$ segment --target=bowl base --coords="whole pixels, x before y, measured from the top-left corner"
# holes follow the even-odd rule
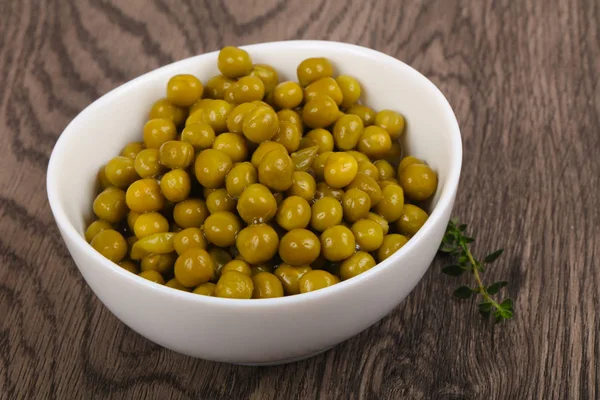
[[[325,352],[335,347],[335,345],[324,349],[305,355],[297,357],[280,360],[266,362],[256,363],[233,363],[237,365],[248,366],[274,366],[292,363],[310,358]]]

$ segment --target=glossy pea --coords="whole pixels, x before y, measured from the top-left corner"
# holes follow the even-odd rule
[[[258,169],[258,176],[259,182],[274,191],[281,192],[291,188],[293,181],[293,174],[295,169],[291,158],[285,150],[276,150],[269,151],[261,160]]]
[[[361,93],[361,88],[360,84],[357,79],[351,76],[345,75],[341,75],[336,77],[336,81],[343,95],[343,99],[341,103],[341,107],[347,109],[351,107],[360,99]]]
[[[230,132],[239,133],[243,133],[243,125],[244,119],[249,112],[257,107],[255,104],[249,103],[243,103],[236,106],[228,116],[227,121],[227,127]]]
[[[342,152],[336,152],[329,156],[324,166],[324,178],[326,183],[333,188],[341,188],[350,184],[355,178],[358,172],[358,164],[352,156]]]
[[[400,184],[409,198],[415,201],[424,201],[431,197],[435,192],[437,188],[437,175],[428,165],[415,163],[405,167],[399,175],[398,178]]]
[[[161,179],[160,184],[161,192],[168,201],[176,203],[184,200],[189,196],[191,189],[191,180],[188,173],[182,169],[176,169],[166,173]]]
[[[342,225],[337,225],[326,229],[321,235],[321,245],[324,257],[328,260],[335,262],[343,260],[351,256],[355,251],[356,243],[355,238],[350,229]]]
[[[153,234],[165,232],[168,232],[169,228],[169,224],[166,218],[159,213],[155,212],[151,212],[149,213],[141,214],[136,220],[134,224],[134,232],[137,238],[140,239]]]
[[[216,134],[227,131],[227,121],[229,114],[234,110],[234,105],[224,100],[213,100],[202,109],[191,115],[186,122],[186,126],[198,122],[203,122],[211,126]],[[192,119],[193,115],[198,115],[198,119]]]
[[[275,198],[268,188],[261,184],[252,184],[245,189],[240,196],[237,205],[237,210],[239,215],[246,223],[250,224],[258,222],[263,223],[267,222],[274,217],[277,209],[277,203]]]
[[[136,156],[144,149],[144,145],[143,142],[130,142],[122,149],[120,155],[126,157],[130,158],[135,160]]]
[[[333,66],[327,58],[321,57],[315,57],[311,58],[307,58],[300,63],[297,68],[297,74],[298,80],[301,86],[306,86],[320,78],[333,76],[334,72]]]
[[[106,229],[95,235],[91,242],[91,246],[102,255],[115,263],[119,262],[126,256],[128,247],[126,241],[120,233],[112,229]]]
[[[286,151],[286,148],[280,143],[273,141],[265,141],[260,144],[253,153],[251,158],[251,162],[254,167],[258,169],[263,157],[269,152],[273,150],[279,150]]]
[[[215,140],[212,146],[213,149],[218,150],[228,155],[231,159],[233,163],[245,161],[248,155],[248,147],[245,139],[242,135],[234,133],[221,133]]]
[[[150,178],[146,178],[135,181],[127,188],[126,197],[126,203],[130,210],[140,213],[158,211],[162,209],[165,203],[165,199],[160,189],[160,184],[154,179]]]
[[[314,291],[326,288],[335,284],[339,281],[336,277],[327,271],[321,270],[313,270],[306,273],[300,278],[299,283],[299,289],[300,293],[305,293]]]
[[[377,181],[379,178],[379,172],[377,168],[374,164],[369,161],[362,161],[358,163],[358,173],[361,173],[366,175],[372,178]]]
[[[236,104],[240,104],[249,102],[257,100],[262,100],[265,94],[265,87],[263,82],[260,78],[253,76],[245,76],[240,78],[235,86],[233,86],[233,99]]]
[[[265,106],[258,106],[247,113],[243,121],[242,132],[247,139],[255,143],[260,143],[264,141],[269,140],[275,136],[279,128],[279,120],[277,115],[272,108]]]
[[[333,151],[334,147],[334,140],[332,134],[328,131],[322,128],[318,128],[310,131],[303,137],[300,143],[300,148],[305,148],[313,146],[318,146],[318,154],[325,152]]]
[[[382,195],[381,189],[377,183],[374,179],[364,174],[357,174],[350,184],[346,187],[346,191],[352,188],[357,188],[368,194],[371,199],[371,207],[375,206],[381,201]]]
[[[105,164],[99,168],[97,175],[97,179],[96,179],[99,186],[102,190],[112,186],[112,185],[106,176],[105,168]]]
[[[380,215],[373,212],[370,212],[367,216],[366,218],[375,222],[382,228],[383,235],[387,235],[389,230],[389,225],[387,221],[381,216]]]
[[[183,285],[189,288],[194,287],[207,282],[213,277],[215,270],[213,262],[209,254],[206,250],[198,248],[192,248],[187,250],[176,259],[174,270],[175,278]]]
[[[271,260],[277,252],[279,244],[279,239],[275,230],[267,224],[250,225],[242,229],[239,233],[236,240],[236,248],[245,261],[251,264],[259,264]]]
[[[377,160],[373,163],[377,168],[379,176],[378,180],[381,180],[394,179],[396,174],[393,166],[388,161],[384,160]]]
[[[164,143],[171,140],[175,140],[177,135],[175,124],[169,119],[158,118],[149,120],[144,126],[143,131],[143,135],[145,146],[150,149],[158,149]]]
[[[202,231],[196,227],[191,227],[189,228],[183,229],[174,236],[173,240],[174,248],[177,254],[181,255],[187,250],[191,248],[197,247],[203,249],[207,249],[207,244]]]
[[[203,228],[206,239],[210,242],[220,247],[226,247],[234,245],[237,236],[242,227],[241,222],[237,215],[226,211],[218,211],[208,216],[204,223],[204,228]]]
[[[295,171],[293,175],[293,179],[292,186],[288,189],[287,194],[289,196],[296,196],[300,197],[311,203],[315,196],[316,190],[316,183],[314,177],[307,172],[303,171]]]
[[[279,121],[287,121],[292,123],[297,126],[299,132],[302,133],[303,131],[303,124],[302,120],[300,116],[296,111],[289,109],[285,109],[277,112],[277,114]]]
[[[396,221],[396,226],[399,233],[409,236],[415,235],[428,219],[428,214],[424,210],[419,207],[415,205],[409,204],[405,204],[402,210],[402,214],[400,216]]]
[[[364,127],[366,127],[374,124],[376,115],[375,111],[369,107],[360,104],[356,104],[347,109],[346,113],[349,114],[358,116],[362,120]]]
[[[333,130],[333,136],[336,147],[341,150],[350,150],[355,148],[364,130],[363,122],[358,115],[347,114],[340,117],[335,123]]]
[[[323,77],[314,81],[307,86],[304,90],[304,98],[307,102],[319,96],[323,96],[324,95],[329,97],[335,102],[337,106],[341,105],[343,98],[343,94],[336,80],[330,77]]]
[[[344,189],[338,189],[330,187],[326,182],[319,182],[316,186],[315,199],[319,200],[325,197],[329,197],[333,198],[339,202],[341,202],[343,198],[344,193]]]
[[[352,278],[361,274],[374,267],[376,263],[372,256],[366,252],[362,251],[354,254],[347,259],[343,261],[340,267],[340,276],[342,280],[346,280]]]
[[[229,196],[226,189],[218,189],[211,192],[206,198],[206,205],[208,209],[210,214],[223,211],[231,212],[235,211],[236,207],[236,200]]]
[[[334,100],[330,97],[325,95],[321,95],[315,97],[307,102],[304,106],[302,112],[303,123],[312,128],[324,128],[334,123],[340,115],[338,107]]]
[[[253,68],[252,64],[252,60],[249,54],[244,50],[236,47],[228,46],[221,49],[218,56],[218,68],[223,75],[232,78],[238,78],[250,74]]]
[[[277,223],[284,229],[289,231],[294,229],[305,228],[310,223],[311,217],[311,207],[307,200],[298,196],[289,196],[283,200],[277,211],[276,218]]]
[[[107,221],[101,220],[96,220],[89,225],[85,232],[85,238],[88,243],[91,242],[94,237],[99,233],[105,230],[113,229],[113,225]]]
[[[132,247],[130,257],[134,260],[138,260],[152,253],[161,254],[170,253],[174,251],[174,240],[175,233],[169,232],[165,232],[163,233],[156,233],[145,237],[137,241]]]
[[[372,158],[381,158],[385,156],[387,152],[391,149],[392,145],[391,139],[387,131],[377,126],[369,126],[364,129],[357,146],[359,151]]]
[[[149,120],[156,119],[166,119],[172,121],[176,125],[180,125],[184,122],[187,115],[187,111],[185,108],[176,106],[167,99],[163,98],[156,101],[151,108],[149,115]]]
[[[262,272],[257,274],[252,277],[253,285],[253,291],[252,298],[257,299],[271,298],[284,297],[284,291],[283,286],[279,279],[274,274],[267,272]]]
[[[281,264],[274,272],[275,276],[281,281],[283,289],[286,295],[295,295],[300,293],[299,282],[300,278],[306,273],[313,269],[309,266],[291,266],[287,264]]]
[[[308,265],[315,261],[319,255],[321,250],[321,244],[319,238],[312,231],[305,229],[293,229],[286,233],[281,239],[279,245],[279,255],[284,263],[295,266]]]
[[[273,102],[275,106],[279,109],[292,109],[298,106],[302,103],[304,97],[303,92],[301,87],[298,83],[290,81],[280,83],[274,88],[273,95]]]
[[[376,125],[386,130],[392,139],[397,139],[403,134],[405,126],[405,122],[404,118],[401,114],[391,110],[381,110],[376,114],[375,119],[375,125]]]
[[[210,282],[206,282],[199,285],[195,287],[192,293],[200,295],[210,296],[214,296],[215,294],[215,289],[216,285],[214,283]]]
[[[399,186],[394,184],[390,184],[383,187],[381,200],[375,207],[375,211],[389,222],[395,222],[402,214],[404,206],[404,194],[403,189]]]
[[[312,206],[311,221],[311,227],[315,230],[321,232],[340,223],[343,217],[343,208],[339,201],[332,197],[324,197],[314,202]]]
[[[202,96],[204,88],[200,80],[195,76],[188,74],[178,74],[170,78],[167,84],[167,99],[174,105],[182,107],[189,107]]]
[[[209,188],[218,188],[224,186],[225,180],[227,174],[233,166],[233,162],[230,156],[221,151],[213,149],[208,149],[201,152],[196,159],[195,164],[195,174],[197,179],[202,186]]]
[[[249,264],[242,260],[235,259],[230,261],[221,268],[220,273],[222,275],[228,272],[232,271],[236,271],[244,274],[252,278],[252,269]]]
[[[112,187],[109,187],[100,193],[95,199],[93,203],[93,209],[94,213],[97,217],[110,223],[118,223],[126,217],[127,213],[126,195],[124,191],[120,189]]]
[[[159,149],[145,149],[138,153],[134,161],[134,167],[137,174],[142,178],[148,178],[153,177],[160,174],[165,170],[164,166],[160,164],[159,159]]]
[[[167,253],[165,254],[151,254],[144,256],[141,260],[141,271],[155,270],[161,273],[168,273],[172,272],[173,267],[178,256],[174,253]]]
[[[361,219],[352,224],[351,230],[356,240],[357,244],[362,251],[369,252],[375,251],[382,245],[384,237],[384,232],[381,225],[378,222],[371,219]]]
[[[333,153],[332,151],[328,152],[324,152],[317,155],[311,165],[312,173],[313,171],[316,181],[323,181],[324,177],[325,165],[328,159]]]
[[[132,183],[139,178],[139,177],[134,167],[134,159],[122,156],[117,156],[108,162],[105,167],[105,171],[106,177],[112,186],[123,189],[127,188]]]
[[[357,188],[351,188],[345,192],[342,199],[342,203],[344,218],[349,222],[353,222],[366,217],[369,212],[371,205],[371,200],[367,193]]]
[[[277,71],[272,66],[264,64],[255,64],[250,75],[257,77],[262,80],[265,88],[265,94],[271,93],[275,88],[279,82],[279,77]]]
[[[182,228],[199,227],[202,225],[209,214],[205,201],[197,198],[189,198],[176,204],[173,210],[173,219],[178,226]]]
[[[189,291],[189,288],[186,287],[182,284],[175,278],[173,278],[171,279],[165,283],[165,286],[169,287],[173,289],[184,291]]]
[[[272,138],[273,141],[281,144],[285,147],[288,153],[292,153],[298,150],[300,146],[302,134],[298,129],[297,125],[289,121],[279,121],[279,130],[277,134]]]
[[[240,299],[249,299],[253,297],[254,285],[251,277],[236,271],[230,271],[220,277],[215,287],[214,294],[217,297]]]
[[[398,234],[390,234],[385,236],[381,245],[377,252],[378,261],[381,262],[388,258],[408,242],[408,237]]]
[[[211,99],[223,99],[225,92],[231,85],[235,84],[236,81],[233,79],[223,75],[217,75],[207,80],[205,87],[205,92],[207,97]]]
[[[143,271],[139,273],[139,276],[145,279],[158,284],[163,285],[165,284],[165,281],[163,277],[158,271],[152,270],[146,270],[148,271]]]
[[[250,185],[258,182],[258,177],[256,169],[250,162],[243,162],[233,166],[233,167],[226,176],[226,190],[228,195],[233,198],[238,198],[245,189]]]

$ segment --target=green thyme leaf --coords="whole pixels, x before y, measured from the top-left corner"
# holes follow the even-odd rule
[[[442,269],[442,273],[452,276],[458,276],[462,275],[465,271],[461,266],[457,265],[452,265]]]
[[[485,263],[491,263],[498,259],[501,254],[503,253],[504,249],[499,249],[492,253],[487,255],[484,260]]]
[[[470,287],[466,286],[461,286],[454,291],[454,296],[461,299],[467,299],[471,297],[474,293],[474,292]]]
[[[497,294],[501,288],[505,287],[508,283],[507,281],[499,281],[490,285],[486,288],[487,292],[491,295]]]

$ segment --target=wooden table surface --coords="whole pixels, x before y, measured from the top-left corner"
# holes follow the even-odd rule
[[[600,237],[600,3],[594,0],[522,1],[437,0],[410,2],[269,0],[217,1],[0,0],[0,399],[173,398],[231,399],[344,398],[590,399],[600,397],[599,337]],[[478,240],[474,248],[479,252],[505,246],[506,254],[484,275],[489,279],[507,279],[516,310],[515,320],[493,328],[478,317],[475,302],[454,300],[450,293],[462,281],[441,275],[442,260],[436,260],[412,294],[389,316],[356,337],[315,358],[285,366],[255,368],[213,363],[191,358],[160,348],[124,326],[98,301],[82,279],[59,236],[46,199],[45,172],[52,147],[67,123],[92,101],[122,83],[169,62],[222,47],[294,38],[339,40],[371,47],[410,63],[438,85],[453,106],[463,133],[464,166],[454,214],[471,228]]]

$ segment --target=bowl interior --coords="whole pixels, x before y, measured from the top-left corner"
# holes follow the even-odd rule
[[[446,189],[449,173],[454,169],[453,186],[457,183],[460,166],[460,137],[457,144],[458,127],[448,104],[437,88],[416,71],[395,59],[375,51],[356,46],[332,42],[297,41],[269,43],[244,47],[250,52],[254,63],[266,63],[275,67],[280,75],[280,81],[296,79],[296,67],[304,58],[322,56],[331,59],[337,73],[355,76],[360,81],[363,90],[362,103],[376,109],[391,109],[404,113],[408,127],[402,139],[405,153],[425,159],[439,175],[439,187],[429,207],[435,206]],[[171,76],[178,73],[192,73],[204,81],[217,74],[217,51],[183,60],[153,71],[123,85],[99,99],[82,112],[66,129],[56,146],[50,163],[48,185],[52,203],[60,209],[74,228],[82,235],[92,215],[91,206],[94,197],[95,180],[99,168],[117,154],[126,143],[141,140],[142,128],[153,102],[165,95],[166,83]]]

